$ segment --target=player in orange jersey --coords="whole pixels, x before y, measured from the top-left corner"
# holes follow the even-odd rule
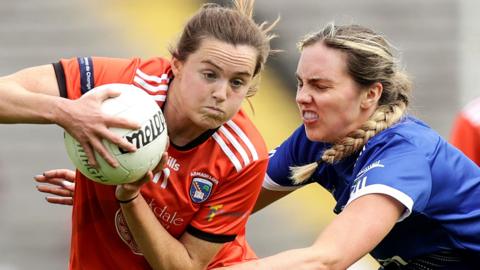
[[[99,108],[102,101],[118,94],[113,91],[84,96],[91,88],[108,83],[121,83],[132,84],[143,89],[153,97],[164,112],[169,133],[168,160],[162,159],[167,166],[154,174],[149,172],[143,180],[136,183],[114,186],[102,185],[89,180],[79,172],[75,174],[65,171],[69,178],[75,177],[75,194],[73,205],[70,269],[200,269],[217,267],[251,259],[254,255],[245,243],[244,227],[260,190],[268,159],[265,145],[258,131],[241,109],[242,102],[256,92],[253,81],[264,65],[270,51],[269,42],[272,36],[268,34],[272,26],[257,25],[252,19],[253,0],[235,0],[235,7],[227,8],[208,3],[189,20],[177,46],[172,52],[172,61],[156,57],[148,60],[89,57],[63,59],[57,63],[26,69],[0,79],[0,123],[53,123],[61,126],[78,140],[86,150],[91,165],[96,165],[92,154],[95,149],[113,166],[117,164],[101,143],[101,139],[107,139],[132,152],[134,147],[107,130],[111,126],[135,128],[138,124],[102,115]],[[36,179],[44,180],[52,176],[50,171]]]
[[[468,103],[465,107],[456,117],[452,131],[451,138],[451,143],[461,150],[463,152],[478,165],[480,166],[480,97]]]

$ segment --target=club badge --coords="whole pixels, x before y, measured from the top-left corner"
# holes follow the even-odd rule
[[[209,180],[201,178],[193,178],[190,188],[190,192],[189,193],[191,200],[195,203],[201,203],[207,200],[211,194],[213,183]]]

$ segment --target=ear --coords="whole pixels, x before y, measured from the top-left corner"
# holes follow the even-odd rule
[[[174,77],[178,77],[181,72],[181,71],[183,67],[183,62],[176,58],[177,57],[172,57],[171,64],[172,73],[174,74]]]
[[[380,82],[376,82],[369,86],[368,88],[363,94],[361,104],[361,108],[364,109],[368,109],[372,107],[377,105],[383,91],[383,86]]]

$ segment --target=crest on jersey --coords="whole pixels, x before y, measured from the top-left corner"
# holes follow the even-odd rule
[[[191,199],[194,203],[201,203],[207,200],[211,194],[212,189],[213,185],[212,181],[202,178],[193,178],[190,188],[189,194]]]

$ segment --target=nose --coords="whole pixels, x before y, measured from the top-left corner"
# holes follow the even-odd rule
[[[296,97],[296,101],[298,104],[302,104],[309,103],[312,101],[312,98],[307,89],[303,88],[298,88],[297,90]]]
[[[215,85],[212,90],[212,97],[218,102],[222,102],[226,100],[227,98],[228,86],[229,88],[228,82],[220,82],[216,84]]]

